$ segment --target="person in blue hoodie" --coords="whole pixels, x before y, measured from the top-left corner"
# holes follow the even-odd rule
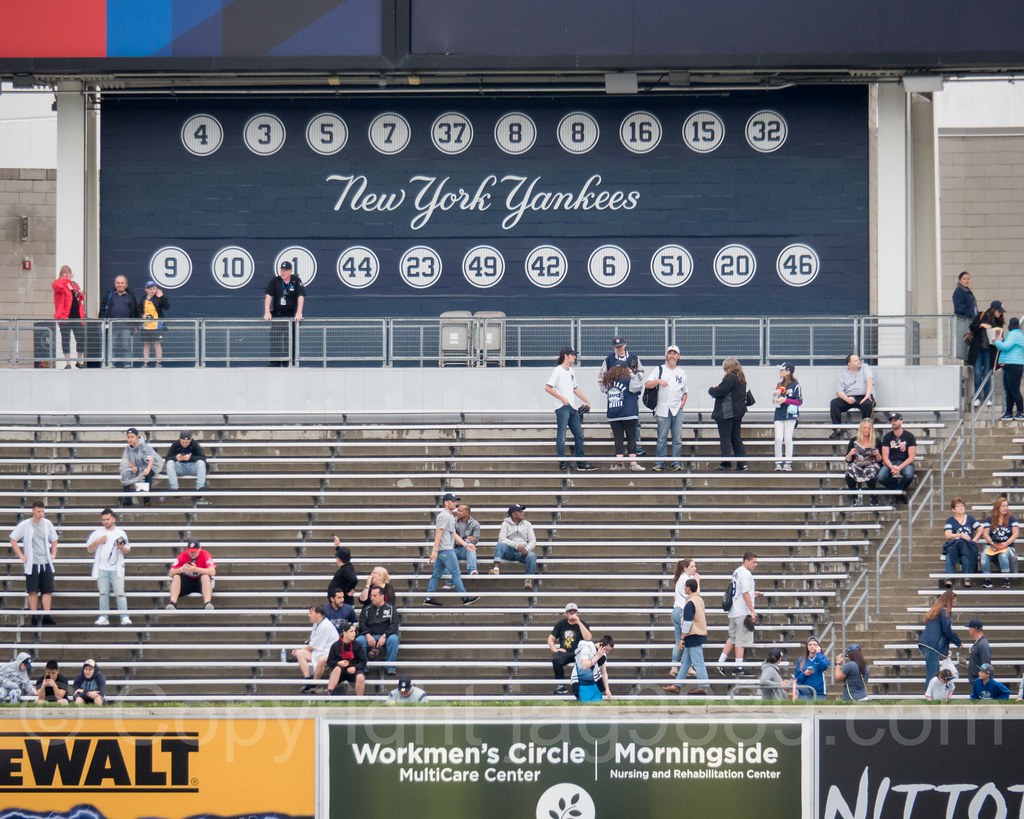
[[[951,614],[956,597],[952,589],[947,589],[942,593],[924,616],[924,629],[919,639],[918,647],[924,657],[926,670],[925,686],[927,687],[933,677],[937,674],[941,660],[948,656],[950,643],[961,647],[962,641],[951,628]]]
[[[1006,410],[1000,421],[1024,420],[1024,400],[1021,393],[1021,380],[1024,373],[1024,333],[1020,328],[1020,320],[1015,317],[1009,320],[1008,331],[1004,339],[997,339],[993,342],[999,351],[998,361],[1002,368],[1004,388],[1006,399]]]
[[[607,419],[612,431],[617,462],[611,466],[612,471],[622,469],[625,456],[628,452],[630,464],[629,468],[634,471],[644,471],[644,467],[637,462],[636,434],[639,415],[638,408],[638,396],[643,386],[642,377],[625,366],[618,365],[611,368],[602,376],[601,383],[607,399]]]
[[[978,669],[978,678],[973,682],[970,700],[984,700],[988,699],[1001,700],[1009,700],[1010,692],[1006,686],[994,679],[992,664],[984,663]]]
[[[824,699],[826,694],[825,689],[824,671],[830,667],[830,662],[825,653],[821,651],[818,639],[812,635],[805,642],[805,655],[797,660],[794,669],[794,674],[798,688],[798,698],[803,699]],[[813,692],[805,688],[809,687]]]

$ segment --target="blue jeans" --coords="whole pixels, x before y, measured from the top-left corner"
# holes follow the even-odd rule
[[[683,609],[679,607],[674,607],[672,613],[672,621],[674,628],[674,641],[672,651],[672,664],[678,666],[681,660],[683,650],[679,646],[682,636],[682,617]]]
[[[578,410],[569,405],[564,405],[555,411],[557,427],[556,434],[556,453],[559,458],[565,458],[565,443],[567,430],[571,431],[574,441],[574,456],[581,465],[585,465],[585,448],[583,431]]]
[[[686,682],[688,670],[692,666],[696,673],[696,682],[707,684],[709,680],[704,660],[703,646],[683,647],[680,667],[675,679],[676,684],[681,684]]]
[[[911,464],[902,468],[897,476],[893,476],[888,467],[882,466],[877,476],[877,481],[887,489],[899,489],[904,491],[908,488],[912,481],[914,476],[914,466]]]
[[[495,563],[502,560],[519,562],[525,564],[526,574],[531,575],[536,574],[537,562],[537,557],[533,551],[527,551],[524,555],[520,555],[516,547],[500,541],[495,547],[494,558]]]
[[[385,651],[387,667],[387,672],[393,672],[400,644],[399,638],[397,634],[392,634],[387,636],[385,647]],[[361,635],[356,638],[356,641],[361,643],[364,649],[369,650],[365,636]],[[372,635],[375,639],[384,635]]]
[[[978,389],[982,382],[991,370],[992,356],[991,348],[978,350],[975,361],[973,365],[974,377],[974,392],[977,393]],[[985,385],[983,393],[979,398],[986,399],[989,397],[991,389],[991,381]],[[978,332],[986,332],[983,328]]]
[[[935,650],[919,644],[918,647],[924,657],[926,673],[925,687],[927,687],[933,677],[937,675],[939,668],[941,657]]]
[[[961,567],[961,573],[972,574],[977,571],[978,557],[978,549],[976,544],[970,541],[958,540],[947,547],[945,559],[946,574],[955,574],[958,562]]]
[[[165,463],[165,471],[167,475],[169,486],[172,491],[179,490],[178,476],[189,476],[196,477],[196,490],[199,491],[205,488],[207,467],[205,460],[180,462],[169,458]]]
[[[997,562],[1002,573],[1007,574],[1010,570],[1010,558],[1009,549],[1005,549],[994,556],[990,556],[986,553],[982,551],[981,558],[981,567],[983,573],[988,574],[992,572],[992,563]]]
[[[111,327],[111,341],[110,360],[112,364],[126,364],[130,366],[134,357],[133,338],[130,323],[123,321],[115,321]]]
[[[683,412],[681,410],[674,415],[669,415],[664,417],[656,416],[657,426],[657,433],[656,456],[658,460],[657,465],[664,466],[664,459],[667,453],[669,432],[671,432],[673,465],[678,464],[681,453],[681,434],[683,418]]]
[[[101,614],[110,611],[109,604],[109,597],[112,589],[116,600],[118,611],[122,613],[127,613],[127,600],[125,594],[125,578],[118,575],[117,570],[108,570],[100,569],[97,580],[99,596],[99,609]]]
[[[438,552],[434,567],[427,589],[428,594],[433,593],[437,588],[439,582],[444,575],[450,574],[456,590],[465,596],[467,593],[462,581],[459,564],[454,549],[449,549]]]
[[[453,550],[457,560],[466,562],[466,573],[471,574],[478,570],[477,553],[476,549],[470,550],[465,547],[459,546],[455,546]]]

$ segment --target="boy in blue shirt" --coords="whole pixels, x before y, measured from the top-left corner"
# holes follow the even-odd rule
[[[989,699],[1000,700],[1009,700],[1010,690],[1004,685],[993,678],[993,666],[989,663],[982,663],[978,669],[978,677],[973,683],[970,700],[985,700]]]

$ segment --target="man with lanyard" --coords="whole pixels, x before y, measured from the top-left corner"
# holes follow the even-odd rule
[[[466,548],[466,543],[456,532],[456,523],[453,513],[457,507],[460,499],[453,494],[449,493],[442,498],[443,509],[436,514],[435,533],[432,551],[428,562],[435,565],[427,587],[427,595],[423,604],[437,607],[443,604],[432,596],[443,575],[450,574],[455,588],[462,596],[463,606],[478,602],[479,597],[469,595],[464,586],[458,561],[454,549],[456,543]]]
[[[299,277],[292,272],[292,263],[284,260],[280,266],[279,275],[272,278],[265,289],[264,312],[264,321],[280,320],[272,322],[270,336],[270,366],[277,367],[290,366],[291,358],[288,345],[290,336],[293,351],[296,339],[295,326],[302,321],[305,296],[305,289]]]
[[[606,393],[607,389],[603,382],[604,376],[608,371],[616,366],[625,366],[638,376],[643,382],[644,370],[643,366],[637,355],[628,352],[626,339],[616,335],[612,340],[613,353],[608,355],[603,361],[598,374],[598,385],[602,392]],[[641,445],[641,424],[639,418],[637,422],[636,455],[641,456],[647,454]]]
[[[136,328],[134,322],[129,320],[138,318],[141,314],[140,306],[135,296],[128,289],[127,277],[118,274],[114,282],[114,289],[107,293],[100,311],[100,318],[110,321],[111,341],[111,363],[118,367],[119,363],[131,369],[133,356],[133,333]]]
[[[99,606],[100,614],[94,625],[109,625],[109,606],[111,589],[113,590],[122,625],[132,625],[127,612],[127,599],[125,593],[125,556],[131,549],[127,534],[118,525],[118,518],[111,508],[104,508],[101,513],[101,527],[93,531],[86,543],[87,552],[95,556],[91,578],[96,579],[99,593]]]
[[[17,559],[23,563],[32,625],[56,625],[50,613],[55,574],[54,566],[58,545],[58,535],[53,525],[45,516],[45,505],[40,499],[32,504],[32,516],[21,521],[10,533],[10,545]],[[40,595],[45,614],[41,617],[34,612],[38,611]]]
[[[665,364],[658,367],[656,374],[649,380],[645,382],[645,388],[658,387],[658,400],[654,412],[657,424],[657,441],[656,454],[658,459],[653,470],[659,472],[664,470],[670,432],[672,443],[672,459],[671,470],[676,471],[684,471],[681,462],[681,436],[683,412],[688,396],[686,372],[682,368],[677,366],[680,356],[680,350],[675,344],[667,347]]]

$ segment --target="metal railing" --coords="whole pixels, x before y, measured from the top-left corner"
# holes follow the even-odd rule
[[[961,418],[941,443],[938,453],[939,459],[939,479],[940,483],[939,496],[940,503],[946,503],[945,482],[947,470],[951,469],[955,460],[959,456],[959,469],[960,477],[964,478],[966,467],[966,434],[967,426]]]
[[[157,363],[184,366],[251,366],[271,363],[322,367],[342,365],[371,366],[534,366],[551,364],[561,347],[577,348],[581,365],[597,365],[607,353],[612,336],[625,336],[631,352],[646,360],[659,361],[670,344],[680,346],[685,365],[717,365],[732,355],[748,365],[769,365],[784,359],[799,364],[824,365],[840,364],[849,352],[857,352],[868,361],[887,364],[944,364],[957,362],[956,316],[618,317],[519,317],[464,313],[433,317],[401,318],[309,318],[297,324],[288,320],[201,318],[161,319],[157,327],[140,319],[67,321],[10,319],[0,321],[0,366],[61,366],[67,358],[105,367]]]

